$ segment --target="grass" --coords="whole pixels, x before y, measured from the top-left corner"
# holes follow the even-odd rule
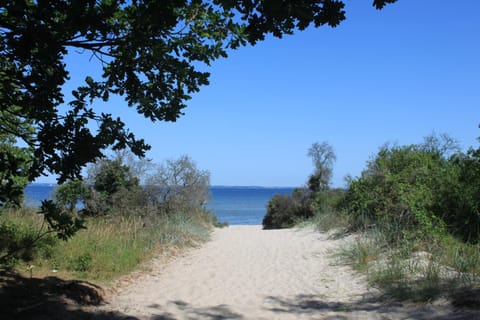
[[[429,243],[414,239],[405,240],[401,242],[391,243],[384,240],[391,238],[380,231],[371,231],[362,235],[358,239],[342,248],[336,255],[340,262],[352,265],[355,270],[366,273],[369,284],[382,290],[388,298],[401,301],[427,302],[442,298],[446,298],[455,301],[460,299],[459,295],[468,292],[476,292],[480,286],[480,245],[465,244],[450,238],[440,239],[433,243]]]
[[[310,226],[314,226],[317,230],[325,232],[335,229],[342,231],[347,230],[350,224],[350,219],[348,215],[344,212],[331,209],[329,211],[328,209],[323,211],[318,212],[311,218],[305,221],[301,221],[296,225],[300,227]]]
[[[457,306],[465,306],[475,308],[480,308],[480,244],[468,244],[449,235],[437,235],[429,239],[420,238],[413,235],[403,233],[399,226],[393,226],[389,225],[382,228],[372,228],[362,233],[358,233],[353,241],[348,242],[337,251],[333,253],[339,263],[349,265],[356,271],[366,274],[370,285],[380,289],[389,300],[400,301],[428,302],[443,298],[447,299]],[[318,230],[325,232],[335,230],[339,233],[349,233],[351,223],[348,214],[332,210],[319,213],[307,222],[303,222],[300,226],[313,226]]]
[[[40,276],[54,275],[66,278],[77,278],[86,280],[107,281],[128,273],[138,267],[140,263],[149,259],[156,253],[167,248],[191,246],[208,239],[210,231],[210,227],[208,213],[200,212],[181,214],[151,216],[146,223],[145,219],[135,215],[91,218],[87,220],[87,228],[80,231],[67,241],[58,240],[51,234],[47,235],[37,242],[36,247],[9,259],[8,265],[20,272]],[[0,256],[5,255],[14,243],[26,243],[37,236],[42,225],[42,217],[29,209],[4,211],[0,216],[0,224],[2,231],[11,230],[8,234],[2,232],[3,237],[0,246]]]

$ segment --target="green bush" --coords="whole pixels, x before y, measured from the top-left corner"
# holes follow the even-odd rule
[[[452,167],[450,175],[442,187],[438,199],[435,209],[446,223],[449,232],[467,242],[478,242],[480,238],[480,152],[471,150],[466,154],[459,154],[452,158],[450,162]]]
[[[57,203],[68,208],[71,212],[74,210],[79,202],[84,202],[88,198],[90,194],[90,190],[88,186],[84,182],[80,180],[70,180],[64,184],[57,187],[54,192],[54,196]]]
[[[147,204],[147,194],[140,185],[140,177],[136,177],[133,173],[131,168],[123,163],[121,157],[113,160],[107,159],[100,160],[96,165],[90,168],[88,180],[91,186],[87,195],[83,197],[84,201],[84,213],[88,215],[113,214],[117,214],[120,212],[130,212],[139,207],[145,207]]]
[[[276,195],[268,201],[267,212],[262,223],[264,229],[290,228],[300,221],[305,220],[313,216],[313,212],[311,206],[311,199],[310,192],[305,189],[295,189],[292,195]]]
[[[472,150],[465,154],[459,152],[452,146],[450,138],[443,141],[430,137],[422,144],[399,147],[383,147],[374,159],[370,161],[360,177],[350,182],[344,202],[344,207],[352,217],[352,228],[365,230],[374,226],[388,228],[395,231],[395,237],[412,236],[424,238],[442,236],[448,232],[466,241],[475,242],[480,240],[480,197],[480,152]]]
[[[409,233],[414,232],[425,236],[443,232],[444,224],[434,209],[440,196],[438,192],[439,186],[444,185],[446,173],[450,168],[448,160],[436,150],[431,150],[422,145],[411,145],[402,147],[383,147],[374,160],[370,162],[360,178],[351,181],[347,193],[344,204],[353,217],[353,229],[364,229],[374,226],[397,226],[397,231]]]

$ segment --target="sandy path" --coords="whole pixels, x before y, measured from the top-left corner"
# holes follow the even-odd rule
[[[139,319],[341,319],[450,319],[453,314],[447,314],[446,310],[435,308],[406,309],[401,306],[384,306],[375,301],[376,291],[369,291],[363,278],[346,267],[335,265],[329,253],[331,249],[339,245],[342,240],[331,240],[324,234],[307,230],[282,230],[264,231],[258,226],[232,226],[228,228],[214,230],[211,241],[166,264],[160,260],[154,262],[151,272],[141,277],[134,283],[120,290],[111,300],[110,308]]]

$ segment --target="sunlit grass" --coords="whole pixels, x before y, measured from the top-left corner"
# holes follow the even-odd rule
[[[379,288],[385,293],[386,297],[397,300],[422,301],[430,301],[441,298],[446,298],[456,301],[460,299],[459,294],[464,296],[466,292],[477,292],[480,287],[480,245],[467,244],[447,236],[430,242],[414,239],[392,242],[387,241],[392,235],[386,235],[381,231],[376,230],[364,233],[355,240],[343,246],[335,255],[340,262],[351,265],[355,270],[365,273],[371,286]],[[480,297],[475,298],[480,301]]]
[[[60,241],[51,234],[43,238],[25,259],[17,258],[10,262],[18,271],[23,272],[27,266],[34,266],[29,269],[34,275],[60,275],[68,278],[72,277],[91,280],[108,281],[132,271],[155,254],[166,248],[192,246],[209,238],[210,226],[208,219],[208,213],[196,212],[177,214],[153,216],[146,220],[136,215],[91,218],[87,219],[86,224],[87,228],[80,231],[67,241]],[[18,235],[17,240],[36,236],[42,224],[42,217],[29,210],[18,210],[3,213],[0,217],[0,225],[9,226]]]

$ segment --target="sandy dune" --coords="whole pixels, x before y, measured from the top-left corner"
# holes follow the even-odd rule
[[[228,228],[215,230],[210,241],[199,248],[191,250],[185,255],[166,263],[162,259],[154,260],[151,271],[141,276],[129,285],[122,288],[111,298],[108,309],[115,310],[139,319],[342,319],[469,319],[468,315],[452,312],[440,306],[417,307],[380,304],[377,291],[368,288],[364,279],[347,267],[336,265],[329,252],[345,240],[330,240],[327,235],[310,230],[279,230],[265,231],[259,226],[232,226]]]

